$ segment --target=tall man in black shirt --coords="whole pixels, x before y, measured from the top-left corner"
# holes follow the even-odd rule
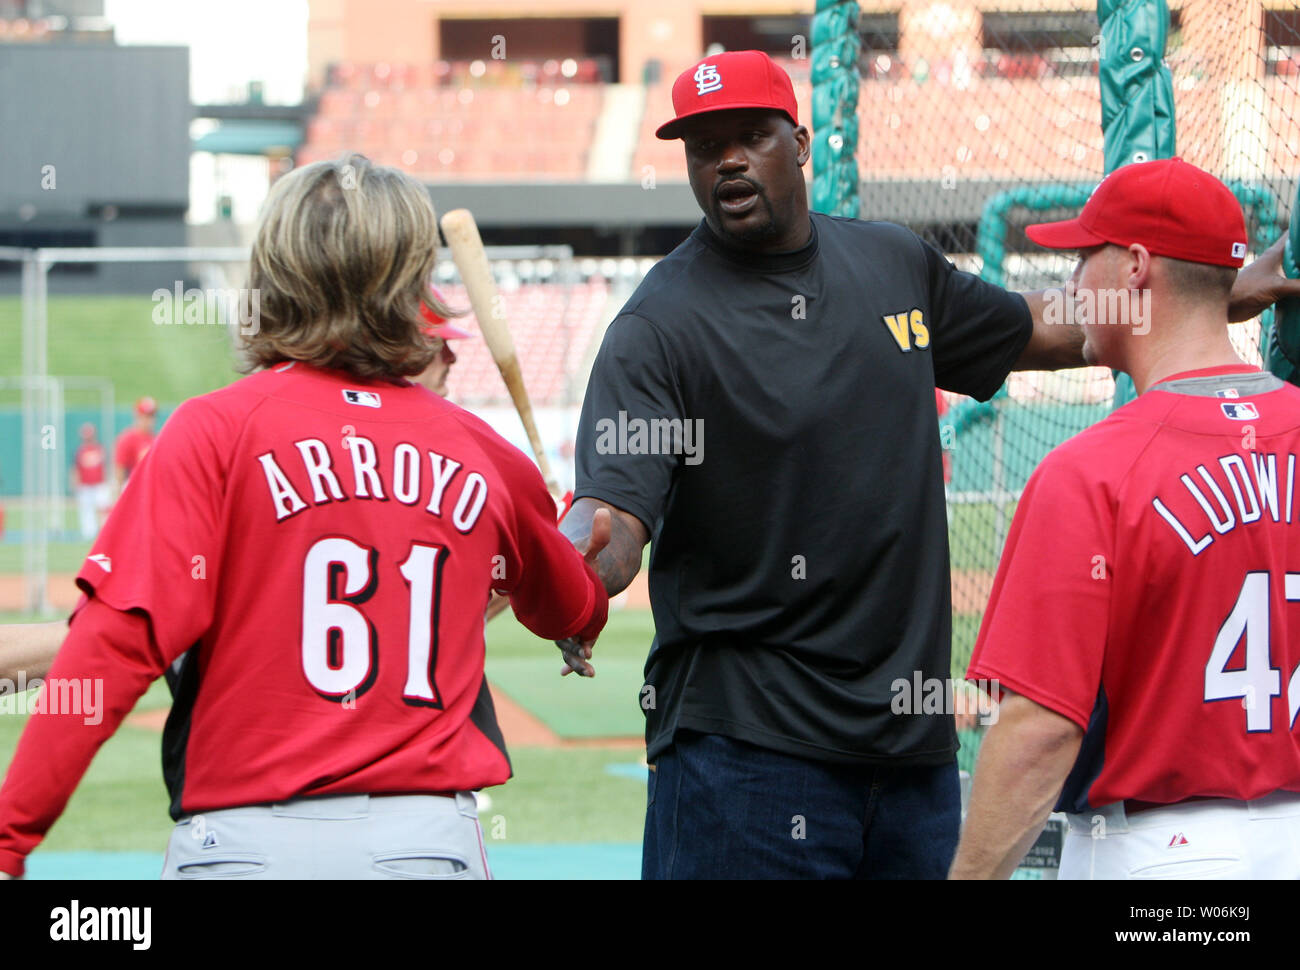
[[[1043,295],[1010,293],[956,270],[942,254],[902,227],[809,213],[803,173],[810,149],[788,76],[761,51],[715,54],[680,75],[672,89],[676,116],[657,135],[684,140],[690,182],[705,217],[687,240],[653,268],[609,328],[592,371],[578,432],[576,501],[561,528],[582,549],[596,509],[610,509],[614,534],[597,567],[611,594],[627,587],[653,537],[649,582],[656,634],[646,666],[647,755],[651,764],[643,866],[645,878],[945,877],[960,826],[955,729],[951,715],[892,713],[896,682],[944,684],[950,665],[950,579],[935,386],[987,400],[1014,368],[1039,370],[1083,365],[1078,328],[1043,325]]]

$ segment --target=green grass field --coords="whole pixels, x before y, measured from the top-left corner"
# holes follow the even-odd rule
[[[521,747],[510,750],[515,777],[504,786],[490,790],[491,806],[482,815],[488,841],[527,844],[567,842],[624,843],[640,840],[645,795],[643,779],[636,778],[640,752],[621,748],[566,749]],[[653,632],[648,610],[616,612],[596,649],[597,678],[559,677],[560,659],[554,645],[530,635],[508,614],[494,621],[488,629],[488,672],[506,669],[517,686],[527,686],[530,676],[539,681],[540,706],[528,709],[560,734],[580,737],[613,733],[639,735],[643,724],[637,702],[641,666]],[[44,844],[42,851],[163,851],[171,826],[161,771],[160,734],[127,723],[103,746],[66,810]],[[0,713],[0,775],[7,769],[27,717],[20,713]],[[160,680],[141,698],[136,711],[166,708],[170,703],[166,687]],[[15,622],[20,618],[0,613],[0,622]]]
[[[554,644],[539,640],[511,618],[503,617],[489,625],[487,669],[489,680],[564,738],[591,738],[640,736],[645,726],[638,700],[644,664],[653,634],[653,624],[648,610],[626,610],[614,612],[594,651],[595,678],[558,677],[562,663]]]
[[[51,296],[48,302],[48,370],[51,375],[64,376],[111,377],[118,403],[128,405],[142,395],[152,396],[165,406],[172,406],[192,396],[224,386],[239,376],[234,370],[229,329],[220,325],[160,326],[152,321],[155,304],[148,296]],[[22,365],[21,303],[17,297],[0,298],[0,376],[19,376]],[[171,281],[160,281],[159,286],[172,286]]]
[[[51,572],[69,572],[74,573],[79,570],[90,548],[90,544],[78,541],[52,541],[48,547],[48,567]],[[0,542],[0,574],[21,574],[24,570],[24,546],[18,542]]]
[[[950,547],[951,569],[956,570],[995,570],[1002,545],[997,540],[998,508],[991,503],[970,503],[951,505]],[[1017,503],[1011,502],[1006,505],[1002,512],[1003,540],[1005,540],[1005,530],[1009,528]]]

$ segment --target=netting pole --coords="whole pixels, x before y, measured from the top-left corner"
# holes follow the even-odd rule
[[[858,29],[859,8],[854,0],[817,0],[812,31],[811,79],[812,83],[813,164],[812,209],[835,216],[858,217],[860,201],[860,186],[855,154],[858,141],[858,121],[857,112],[860,78],[857,65],[860,48]]]
[[[1176,124],[1172,77],[1164,60],[1170,23],[1169,9],[1165,0],[1099,0],[1097,9],[1100,28],[1100,56],[1099,73],[1104,143],[1104,167],[1106,175],[1127,163],[1174,157],[1176,142]],[[1113,373],[1115,382],[1114,407],[1118,408],[1137,397],[1131,377],[1118,371]]]

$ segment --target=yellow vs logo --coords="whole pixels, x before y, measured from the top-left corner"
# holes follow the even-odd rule
[[[930,339],[928,330],[925,325],[923,312],[919,309],[912,309],[911,311],[883,316],[883,321],[903,352],[909,352],[913,349],[927,349]]]

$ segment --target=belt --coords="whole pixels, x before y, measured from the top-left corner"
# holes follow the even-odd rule
[[[1126,815],[1132,815],[1153,809],[1168,808],[1192,802],[1230,800],[1220,796],[1212,796],[1194,795],[1174,802],[1161,803],[1130,799],[1125,800],[1123,804]]]

